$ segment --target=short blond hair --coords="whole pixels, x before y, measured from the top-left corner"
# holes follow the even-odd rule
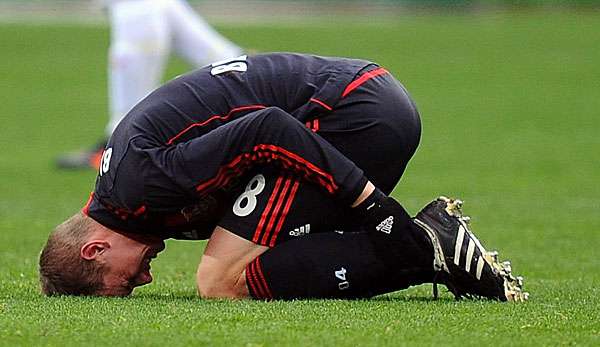
[[[42,293],[49,296],[54,295],[96,295],[103,286],[103,266],[96,261],[82,258],[80,254],[81,247],[88,241],[88,237],[94,229],[95,224],[92,219],[81,212],[74,215],[56,227],[49,237],[47,242],[41,253],[39,261],[39,271]]]

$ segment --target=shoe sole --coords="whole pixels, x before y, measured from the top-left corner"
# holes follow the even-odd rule
[[[498,256],[498,251],[493,251],[489,252],[484,249],[480,242],[470,229],[469,226],[470,218],[467,216],[463,216],[461,209],[463,202],[458,199],[452,199],[442,196],[437,199],[446,203],[445,209],[449,216],[456,218],[456,219],[473,240],[482,252],[484,261],[491,267],[495,274],[497,274],[503,279],[504,293],[507,301],[516,302],[523,302],[529,299],[529,293],[523,291],[523,277],[519,276],[515,277],[512,273],[511,263],[508,261],[500,262]]]

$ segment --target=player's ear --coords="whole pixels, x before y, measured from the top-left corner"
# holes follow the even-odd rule
[[[111,246],[108,242],[104,240],[92,240],[87,242],[81,247],[80,251],[80,255],[83,259],[90,260],[95,260],[99,256],[105,252]]]

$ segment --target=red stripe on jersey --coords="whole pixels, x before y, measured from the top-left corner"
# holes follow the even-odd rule
[[[228,171],[231,171],[241,163],[244,158],[244,153],[234,159],[228,164],[220,168],[217,174],[214,178],[210,179],[204,183],[197,186],[196,189],[197,192],[201,192],[207,189],[212,186],[217,187],[217,188],[223,186],[218,184],[222,180],[223,180]]]
[[[313,129],[312,127],[313,132],[317,132],[318,131],[320,126],[319,119],[314,119],[313,124]]]
[[[146,207],[147,206],[143,205],[138,208],[138,209],[133,212],[133,215],[136,217],[138,217],[142,215],[146,212]]]
[[[280,187],[284,177],[279,177],[277,180],[274,188],[263,213],[261,216],[259,223],[256,229],[252,241],[257,244],[264,225],[264,224],[268,216],[274,202],[276,198]]]
[[[251,292],[252,295],[253,293],[255,297],[260,297],[260,294],[259,294],[253,279],[252,271],[251,269],[252,263],[246,266],[246,281]]]
[[[218,171],[216,176],[197,186],[196,191],[200,194],[204,193],[208,190],[214,190],[224,186],[234,177],[239,176],[255,162],[259,162],[277,161],[285,168],[302,174],[309,180],[317,183],[323,186],[328,192],[333,194],[338,190],[338,186],[333,179],[332,175],[325,172],[315,165],[298,155],[278,146],[266,144],[261,144],[254,146],[252,153],[245,153],[233,159],[230,163],[223,166]]]
[[[259,278],[263,285],[266,293],[266,298],[268,299],[272,299],[273,297],[272,293],[267,283],[261,267],[260,260],[258,256],[255,260],[257,273]]]
[[[380,75],[388,73],[389,72],[385,69],[380,67],[374,70],[366,72],[357,79],[350,83],[345,89],[342,94],[342,98],[346,96],[355,89],[357,88],[368,80]]]
[[[279,212],[285,200],[286,195],[290,186],[291,180],[289,177],[285,182],[284,186],[279,196],[278,201],[274,209],[266,229],[263,235],[262,239],[260,243],[262,245],[267,245],[268,241],[270,235],[274,225],[276,225],[277,217],[278,219]]]
[[[229,164],[225,167],[220,169],[215,179],[214,186],[217,187],[223,187],[227,185],[232,178],[241,176],[246,169],[250,164],[252,162],[251,158],[251,154],[246,153],[238,157],[239,161],[235,161]]]
[[[213,121],[218,120],[226,120],[234,114],[234,113],[242,111],[251,110],[265,109],[267,107],[263,105],[248,105],[234,108],[229,111],[225,116],[219,115],[213,115],[208,119],[204,121],[196,123],[193,123],[173,137],[168,140],[166,144],[169,145],[173,144],[174,141],[190,130],[195,127],[201,126],[205,126]]]
[[[332,176],[316,166],[305,159],[294,153],[290,152],[283,148],[277,146],[271,145],[259,145],[255,147],[270,149],[272,151],[283,155],[287,158],[289,158],[296,162],[305,166],[311,172],[316,173],[319,177],[324,179],[324,181],[320,181],[330,193],[334,193],[338,188],[334,181]]]
[[[313,102],[318,104],[329,111],[331,111],[333,108],[322,101],[318,99],[314,98],[311,98],[309,101]]]
[[[306,127],[314,132],[317,132],[319,129],[319,119],[316,119],[309,121],[305,123]]]
[[[89,197],[85,205],[82,209],[82,213],[83,213],[87,216],[89,216],[89,208],[92,202],[94,196],[94,192],[91,192]]]
[[[292,203],[293,203],[295,196],[299,186],[299,181],[295,179],[294,185],[293,185],[289,196],[287,199],[285,206],[274,233],[270,240],[269,247],[274,247],[278,235],[286,218]]]

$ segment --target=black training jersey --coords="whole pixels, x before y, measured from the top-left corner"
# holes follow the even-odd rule
[[[116,132],[116,136],[144,136],[160,145],[170,145],[203,135],[221,125],[254,110],[274,106],[281,108],[303,123],[309,119],[316,118],[335,105],[341,97],[344,90],[360,70],[372,63],[366,61],[340,58],[330,58],[297,54],[267,54],[248,57],[244,56],[231,60],[216,63],[175,79],[158,89],[135,107],[126,117]]]
[[[368,61],[297,54],[280,53],[251,56],[242,56],[228,61],[218,62],[174,79],[156,90],[133,108],[118,126],[110,139],[104,152],[94,193],[83,211],[106,227],[131,232],[153,233],[176,238],[208,238],[216,223],[224,201],[229,201],[228,188],[235,185],[235,178],[224,183],[218,177],[204,184],[218,183],[219,189],[200,193],[195,188],[199,182],[192,182],[192,170],[205,170],[221,163],[211,160],[211,153],[207,153],[196,165],[183,167],[175,150],[184,151],[192,140],[214,133],[216,129],[261,110],[274,107],[283,110],[302,123],[321,117],[335,107],[360,71],[374,64]],[[244,140],[229,135],[209,141],[235,142]]]

